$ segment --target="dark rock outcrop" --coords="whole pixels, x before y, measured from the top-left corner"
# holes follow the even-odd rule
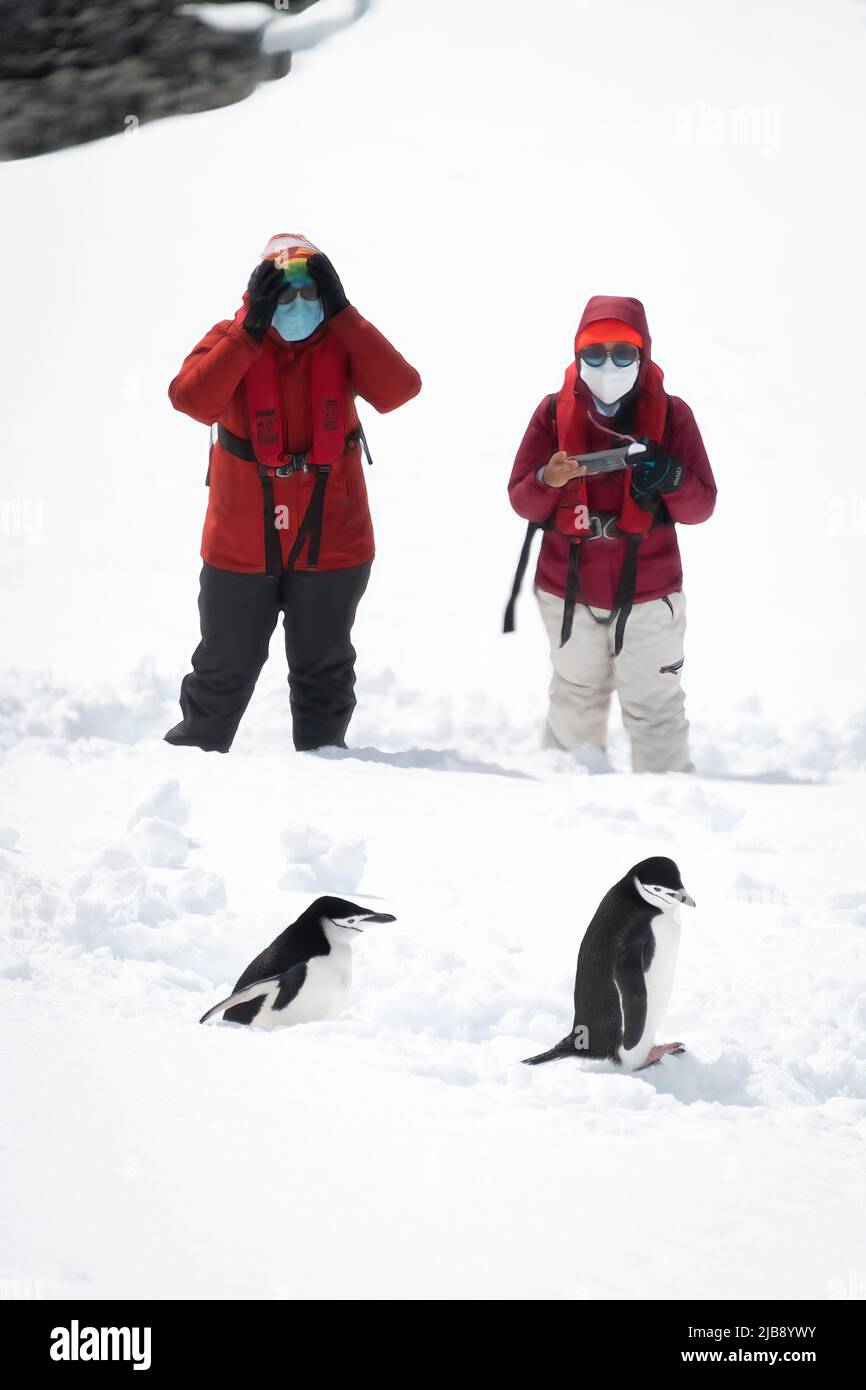
[[[260,50],[261,29],[239,31],[215,30],[194,15],[181,13],[181,0],[3,0],[0,9],[0,159],[12,159],[40,154],[129,129],[137,124],[172,115],[197,112],[234,103],[248,96],[260,82],[286,75],[291,65],[291,53],[264,54]],[[280,7],[285,13],[300,12],[315,0],[295,0]]]

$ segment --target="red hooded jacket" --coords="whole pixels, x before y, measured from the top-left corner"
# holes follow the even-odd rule
[[[421,378],[379,331],[350,305],[332,317],[306,341],[287,344],[272,327],[266,334],[275,348],[286,452],[303,453],[312,443],[311,356],[335,335],[347,352],[349,382],[348,429],[358,422],[350,398],[359,395],[381,413],[392,411],[419,393]],[[243,313],[215,325],[188,356],[168,389],[172,406],[206,425],[218,424],[245,440],[250,434],[243,379],[262,347],[242,326]],[[211,455],[209,496],[201,547],[202,558],[213,567],[254,574],[266,570],[262,488],[257,463],[233,455],[216,442]],[[374,541],[360,449],[352,448],[330,472],[325,494],[319,570],[339,569],[367,562],[374,556]],[[278,532],[284,567],[313,492],[315,474],[298,471],[286,478],[273,478],[273,501],[288,521]],[[305,550],[296,568],[309,569]]]
[[[661,497],[664,520],[692,525],[706,520],[715,509],[716,485],[698,427],[687,403],[676,397],[668,397],[667,421],[661,445],[684,465],[683,481],[676,491]],[[543,524],[552,518],[562,500],[562,491],[539,481],[536,474],[559,448],[550,396],[545,396],[532,417],[517,454],[509,483],[509,495],[514,511],[527,520]],[[578,377],[574,391],[590,411],[588,451],[611,447],[610,431],[620,428],[627,433],[651,355],[651,340],[643,306],[636,298],[597,296],[590,299],[579,322],[578,333],[594,322],[615,317],[640,332],[644,344],[637,384],[613,417],[597,413],[591,393]],[[639,548],[635,602],[645,602],[682,589],[682,568],[674,524],[658,524],[659,517]],[[592,607],[612,609],[626,547],[626,539],[605,537],[582,542],[580,580],[583,600]],[[535,581],[540,590],[565,597],[570,541],[556,530],[544,532]],[[622,475],[613,474],[587,478],[588,502],[591,511],[619,513],[622,501]]]

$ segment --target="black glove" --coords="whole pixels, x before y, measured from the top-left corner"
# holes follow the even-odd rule
[[[644,446],[646,452],[635,456],[632,465],[631,494],[639,506],[646,511],[654,511],[659,504],[660,496],[673,492],[680,486],[683,478],[683,465],[669,454],[658,444],[643,436],[637,442]]]
[[[282,270],[270,259],[259,264],[253,272],[248,283],[248,304],[247,313],[243,321],[243,327],[252,337],[261,342],[272,321],[279,297],[286,284]]]
[[[347,307],[349,302],[337,273],[327,256],[319,251],[308,260],[307,265],[310,275],[318,287],[323,306],[324,322]]]

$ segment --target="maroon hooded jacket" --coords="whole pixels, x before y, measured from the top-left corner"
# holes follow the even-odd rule
[[[669,395],[665,438],[657,442],[683,464],[683,480],[677,491],[661,497],[662,509],[653,527],[639,547],[635,603],[663,597],[682,588],[682,569],[675,525],[662,522],[696,524],[705,521],[715,509],[716,486],[703,442],[691,409],[683,400]],[[529,522],[544,523],[551,519],[562,499],[562,491],[539,481],[536,475],[558,448],[551,396],[545,396],[533,415],[516,456],[509,484],[509,496],[513,509]],[[617,318],[641,334],[644,344],[636,386],[612,417],[599,414],[587,386],[578,378],[574,389],[590,410],[588,452],[611,447],[610,430],[630,433],[629,422],[651,354],[651,340],[642,302],[631,297],[597,296],[590,299],[579,322],[578,333],[600,319]],[[593,607],[612,609],[627,542],[622,537],[587,540],[581,543],[580,582],[583,601]],[[570,541],[556,530],[544,532],[535,581],[540,590],[565,598]],[[619,513],[622,500],[622,474],[587,477],[589,510]]]

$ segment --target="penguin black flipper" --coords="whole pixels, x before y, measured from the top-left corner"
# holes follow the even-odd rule
[[[623,1047],[627,1050],[635,1048],[643,1035],[647,1017],[647,991],[642,947],[638,945],[616,962],[614,969],[614,978],[619,991],[623,1024]]]
[[[230,996],[208,1010],[199,1021],[204,1024],[217,1013],[224,1012],[223,1021],[245,1024],[250,1024],[257,1015],[269,995],[273,1001],[271,1007],[276,1010],[284,1009],[298,994],[306,978],[307,972],[306,963],[302,963],[279,975],[257,980],[242,989],[236,989]]]
[[[576,1055],[573,1035],[569,1035],[548,1051],[523,1060],[522,1064],[534,1066]]]
[[[293,967],[279,976],[279,988],[271,1007],[275,1013],[286,1008],[296,998],[306,979],[308,972],[308,964],[304,962]]]

